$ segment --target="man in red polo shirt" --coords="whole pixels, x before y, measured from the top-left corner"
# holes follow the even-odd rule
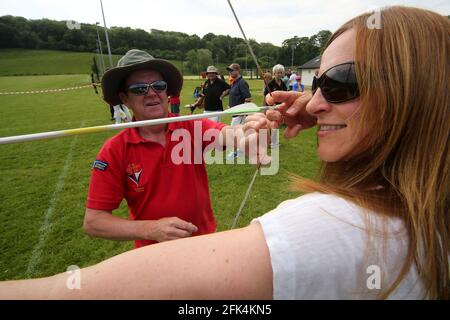
[[[195,154],[186,155],[194,160],[181,163],[172,160],[179,150],[175,147],[180,143],[173,133],[183,130],[193,137],[201,130],[201,136],[208,130],[216,130],[216,144],[219,134],[225,142],[225,130],[231,127],[207,119],[125,129],[107,141],[103,146],[94,162],[87,200],[84,227],[87,235],[116,240],[135,240],[135,247],[140,247],[148,244],[214,232],[216,225],[211,206],[205,165],[202,156],[200,161],[195,161]],[[111,69],[103,75],[102,86],[105,101],[111,104],[125,103],[133,112],[134,119],[138,121],[175,116],[168,113],[168,95],[173,96],[179,95],[182,85],[182,77],[177,68],[167,61],[154,58],[144,51],[132,49],[120,60],[116,68]],[[112,211],[118,208],[123,198],[127,200],[130,214],[129,220],[112,215]],[[211,143],[190,139],[182,142],[201,152]]]

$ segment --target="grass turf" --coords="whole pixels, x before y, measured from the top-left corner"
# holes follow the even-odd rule
[[[104,141],[117,131],[58,139],[0,146],[0,215],[2,222],[0,226],[0,280],[44,276],[65,271],[70,264],[85,267],[132,248],[132,243],[89,238],[84,234],[82,226],[91,165]],[[1,119],[0,136],[7,136],[106,124],[111,123],[109,108],[91,88],[72,91],[23,95],[0,95],[0,107]],[[281,138],[280,157],[280,170],[276,176],[258,176],[238,224],[242,226],[246,225],[254,218],[274,208],[282,201],[299,195],[288,190],[289,182],[286,174],[290,172],[313,178],[318,165],[315,148],[316,142],[314,130],[307,130],[295,139],[287,141]],[[232,222],[255,170],[253,165],[214,165],[207,165],[212,204],[220,230],[227,230]],[[69,87],[89,83],[89,75],[75,74],[66,75],[0,77],[0,91],[24,91],[36,89]],[[202,80],[185,80],[181,97],[182,105],[193,102],[192,91]],[[262,81],[253,80],[249,82],[255,102],[260,104],[262,100]],[[121,207],[114,214],[124,217],[128,216],[126,204],[123,200]],[[221,120],[230,124],[230,116]],[[182,112],[187,115],[187,109],[182,107]]]

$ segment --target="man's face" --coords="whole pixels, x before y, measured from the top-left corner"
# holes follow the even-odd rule
[[[239,75],[240,74],[239,70],[235,69],[231,70],[229,70],[229,75],[232,77],[230,78],[236,79]]]
[[[119,94],[122,102],[130,108],[131,108],[137,121],[154,119],[168,117],[168,101],[167,90],[161,91],[156,91],[151,87],[149,87],[148,92],[143,95],[136,95],[131,92],[127,91],[126,94],[122,92]],[[129,75],[126,80],[126,89],[131,85],[144,83],[149,84],[159,80],[164,80],[159,72],[152,70],[138,70]]]
[[[213,81],[217,79],[217,74],[212,72],[208,72],[210,73],[207,73],[207,78],[211,81]]]

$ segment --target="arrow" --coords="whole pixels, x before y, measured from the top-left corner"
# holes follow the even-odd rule
[[[266,107],[259,107],[253,103],[245,103],[231,108],[224,111],[202,114],[165,118],[155,119],[118,124],[106,125],[90,127],[70,129],[64,130],[39,133],[5,137],[0,138],[0,145],[5,144],[9,144],[39,140],[49,139],[77,135],[103,132],[107,131],[138,127],[157,125],[178,122],[194,120],[225,115],[246,115],[263,111],[269,109],[274,109],[278,106]]]

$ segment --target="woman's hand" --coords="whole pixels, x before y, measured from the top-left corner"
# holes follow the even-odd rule
[[[317,118],[309,114],[306,110],[306,105],[312,98],[311,94],[307,92],[281,91],[274,91],[271,96],[270,94],[266,95],[266,100],[269,105],[273,105],[277,102],[282,104],[275,110],[268,110],[266,113],[267,119],[272,127],[277,127],[281,124],[285,123],[287,127],[284,133],[284,137],[288,139],[297,136],[301,130],[310,128],[317,124]]]

